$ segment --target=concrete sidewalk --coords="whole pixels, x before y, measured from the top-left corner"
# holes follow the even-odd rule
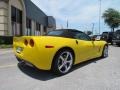
[[[8,48],[6,49],[0,49],[0,55],[9,53],[13,53],[13,49],[12,48]]]

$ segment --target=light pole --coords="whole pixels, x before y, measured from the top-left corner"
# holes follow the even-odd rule
[[[94,33],[94,25],[96,24],[92,23],[92,36]]]
[[[69,26],[68,20],[67,18],[67,30]]]
[[[101,0],[99,0],[99,35],[101,31]]]

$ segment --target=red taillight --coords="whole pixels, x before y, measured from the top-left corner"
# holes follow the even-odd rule
[[[32,48],[34,46],[34,42],[33,39],[30,39],[30,43],[29,43]]]
[[[28,43],[28,42],[25,38],[24,43],[27,47]]]

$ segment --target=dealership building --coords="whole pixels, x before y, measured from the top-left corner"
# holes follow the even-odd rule
[[[30,0],[0,0],[0,36],[14,36],[29,35],[27,36],[32,35],[42,35],[46,33],[51,30],[55,29],[56,27],[56,22],[53,16],[48,16],[41,10]]]

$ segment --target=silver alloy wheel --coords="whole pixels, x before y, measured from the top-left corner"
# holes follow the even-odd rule
[[[104,49],[104,55],[103,53],[104,57],[108,57],[108,46],[105,46]]]
[[[58,68],[61,73],[66,73],[71,69],[73,62],[73,57],[72,53],[68,51],[64,51],[63,54],[62,52],[58,59]]]

